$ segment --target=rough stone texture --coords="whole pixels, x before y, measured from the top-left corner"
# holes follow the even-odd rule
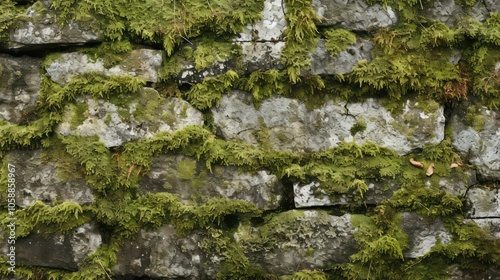
[[[361,39],[355,44],[348,47],[347,50],[342,51],[337,55],[333,57],[330,55],[325,46],[325,39],[320,39],[316,47],[314,54],[311,55],[311,68],[308,72],[318,75],[329,75],[346,74],[350,73],[352,69],[359,61],[364,60],[371,61],[371,52],[373,49],[373,43],[369,41]]]
[[[84,177],[83,172],[79,173],[77,170],[77,163],[66,162],[61,158],[55,161],[47,161],[43,159],[42,150],[17,150],[8,152],[8,163],[15,165],[16,185],[16,202],[17,206],[23,208],[27,207],[36,201],[41,201],[49,205],[56,201],[61,201],[74,202],[83,205],[88,205],[92,203],[94,199],[91,189],[86,184]],[[60,165],[76,170],[68,174],[70,177],[62,179],[58,177],[59,170],[58,165]]]
[[[265,0],[264,4],[264,8],[262,12],[262,19],[254,24],[252,25],[248,25],[244,31],[240,33],[240,37],[235,40],[238,41],[276,41],[282,39],[281,35],[283,31],[286,27],[285,12],[285,5],[282,0]]]
[[[35,7],[28,8],[26,15],[26,20],[21,23],[16,25],[12,30],[10,34],[10,41],[6,48],[13,49],[39,50],[54,45],[62,46],[73,45],[82,45],[86,43],[95,42],[101,40],[102,36],[98,33],[91,30],[90,27],[83,27],[78,23],[71,21],[61,28],[57,22],[57,16],[49,10],[50,4],[48,2],[44,4],[43,12],[39,12]],[[39,3],[34,5],[41,5]]]
[[[95,225],[91,223],[87,223],[75,229],[66,235],[62,234],[54,234],[48,237],[41,235],[43,234],[33,233],[25,237],[18,238],[15,243],[16,251],[16,265],[26,265],[47,267],[64,269],[69,270],[76,270],[82,264],[85,257],[96,250],[102,244],[102,238],[100,233],[97,229]],[[2,246],[2,256],[6,255],[6,246]]]
[[[149,173],[139,181],[141,190],[147,192],[166,192],[178,194],[180,199],[187,203],[197,202],[201,203],[208,198],[217,198],[240,199],[255,204],[257,207],[265,209],[274,209],[278,208],[283,195],[282,185],[275,175],[270,174],[268,171],[260,171],[254,174],[238,172],[238,168],[234,167],[212,166],[212,173],[206,167],[204,162],[199,162],[192,158],[179,155],[173,156],[167,155],[163,155],[154,159]]]
[[[269,222],[258,228],[254,228],[247,226],[240,226],[234,237],[242,243],[251,262],[261,265],[268,272],[280,275],[286,275],[302,269],[325,269],[334,264],[347,262],[349,256],[357,252],[357,246],[353,235],[356,230],[351,223],[351,215],[347,214],[339,217],[328,215],[326,211],[312,211],[292,210],[275,215]]]
[[[321,188],[320,182],[313,182],[303,185],[296,183],[293,186],[295,207],[300,208],[320,206],[331,206],[336,205],[357,204],[362,203],[379,205],[383,200],[388,199],[392,196],[393,192],[397,190],[398,186],[395,182],[373,182],[367,182],[368,189],[364,195],[365,200],[361,201],[363,202],[355,201],[350,194],[332,196],[328,196]]]
[[[175,229],[170,225],[165,225],[154,231],[141,230],[135,240],[127,240],[120,250],[117,255],[117,262],[113,269],[113,273],[117,276],[132,276],[163,277],[169,279],[175,279],[179,278],[186,279],[215,279],[215,272],[218,268],[216,262],[215,264],[205,257],[198,245],[202,240],[201,236],[196,234],[192,234],[185,237],[180,237],[175,233]]]
[[[474,223],[476,224],[485,231],[490,234],[491,237],[494,238],[500,239],[500,217],[498,218],[494,218],[474,219],[465,219],[464,222],[469,223]]]
[[[467,189],[477,183],[476,174],[474,171],[469,169],[465,170],[461,168],[457,168],[452,170],[449,176],[440,178],[439,183],[440,190],[443,190],[450,194],[455,196],[462,197],[466,194]]]
[[[61,54],[58,58],[51,62],[45,69],[52,80],[62,85],[68,84],[72,77],[86,73],[99,73],[107,76],[116,75],[122,76],[129,75],[142,78],[146,81],[151,82],[157,82],[157,73],[158,69],[162,63],[162,58],[161,51],[149,49],[136,49],[127,54],[119,64],[109,68],[105,67],[104,62],[100,59],[93,60],[86,55],[78,52],[66,53]]]
[[[496,0],[483,0],[484,4],[485,5],[487,10],[491,13],[496,13],[500,12],[500,2]]]
[[[431,249],[439,240],[441,244],[448,244],[452,238],[451,234],[446,230],[442,221],[438,218],[434,220],[429,220],[413,212],[409,212],[405,213],[402,213],[402,229],[408,236],[409,244],[409,248],[404,251],[403,253],[406,258],[416,258],[421,257],[428,253]]]
[[[467,193],[467,201],[470,208],[467,213],[470,218],[500,218],[500,189],[487,189],[476,188],[470,189]]]
[[[180,84],[198,83],[202,82],[205,78],[214,77],[225,73],[232,68],[234,68],[234,61],[229,58],[220,60],[215,60],[212,65],[206,68],[199,71],[196,69],[194,61],[187,61],[182,67],[177,77],[177,82]]]
[[[85,119],[76,126],[71,124],[71,120],[83,117],[78,114],[75,105],[66,107],[63,117],[63,122],[57,127],[56,131],[63,135],[71,135],[90,136],[97,135],[106,147],[111,147],[118,146],[128,141],[141,138],[149,138],[160,132],[171,132],[182,129],[189,125],[203,125],[203,115],[186,101],[178,98],[167,98],[160,97],[157,91],[151,88],[144,88],[140,95],[126,106],[119,106],[104,100],[96,100],[89,96],[77,98],[76,106],[89,105],[83,115]]]
[[[258,70],[279,69],[283,69],[283,65],[281,63],[281,51],[285,44],[284,42],[242,42],[238,44],[240,44],[242,48],[243,61],[246,73],[250,73]]]
[[[430,19],[437,21],[441,21],[450,27],[456,25],[460,19],[466,16],[472,17],[480,21],[484,21],[488,17],[490,12],[496,12],[500,11],[500,8],[498,4],[494,4],[491,0],[488,4],[488,1],[478,1],[474,6],[470,8],[466,8],[462,5],[454,0],[437,0],[433,2],[433,6],[428,8],[424,9],[423,15],[424,15]]]
[[[500,269],[492,267],[483,271],[476,271],[470,272],[461,270],[458,265],[453,265],[448,268],[447,272],[448,280],[487,280],[485,279],[491,280],[495,280],[500,279]]]
[[[419,102],[414,100],[408,100],[404,101],[404,107],[401,111],[395,110],[393,113],[394,117],[382,106],[381,102],[375,99],[369,98],[363,102],[357,103],[351,103],[346,105],[349,114],[356,116],[356,120],[365,120],[367,127],[363,132],[359,132],[354,135],[354,141],[360,143],[373,142],[377,144],[391,149],[400,154],[404,154],[408,153],[413,149],[420,148],[427,145],[440,143],[444,138],[444,125],[445,127],[444,107],[432,101],[426,104],[419,104]],[[429,112],[425,112],[420,108],[426,108]]]
[[[465,108],[458,108],[452,116],[450,124],[453,135],[452,142],[454,147],[464,158],[468,157],[470,162],[476,167],[480,179],[487,180],[500,180],[500,111],[489,110],[485,107],[480,107],[475,115],[484,119],[484,129],[480,131],[480,129],[468,125],[466,121],[466,112]]]
[[[40,60],[36,58],[26,57],[14,57],[2,54],[0,57],[0,120],[5,120],[17,124],[30,118],[30,112],[34,110],[34,107],[37,100],[40,87],[40,71],[39,66]]]
[[[377,4],[370,6],[363,0],[356,0],[352,1],[342,0],[312,0],[312,6],[318,17],[323,19],[319,26],[339,26],[348,29],[358,31],[367,31],[374,28],[386,27],[396,23],[397,21],[397,17],[390,6],[388,6],[386,11],[381,5]]]
[[[269,129],[269,141],[274,145],[274,149],[296,152],[309,151],[317,151],[335,147],[342,141],[353,141],[362,144],[370,141],[382,146],[393,149],[400,154],[405,154],[416,148],[431,144],[436,144],[444,139],[444,124],[443,107],[439,106],[434,112],[427,114],[417,107],[418,103],[408,100],[403,110],[395,118],[383,107],[380,101],[373,99],[368,99],[361,103],[347,103],[330,100],[320,107],[309,111],[303,103],[298,100],[282,97],[272,97],[263,101],[258,110],[251,104],[251,95],[238,91],[233,91],[231,95],[223,96],[220,107],[212,109],[215,123],[221,134],[227,139],[239,139],[252,144],[258,144],[257,131],[264,129]],[[363,119],[367,124],[367,129],[352,136],[350,130],[355,123]]]
[[[278,69],[279,71],[285,67],[281,64],[281,52],[285,44],[284,42],[254,42],[238,41],[233,43],[239,45],[242,49],[241,62],[238,57],[233,56],[222,58],[218,57],[210,66],[200,70],[196,69],[194,60],[185,60],[176,78],[179,84],[192,83],[201,83],[205,78],[212,77],[223,74],[232,69],[237,71],[241,67],[245,74],[249,74],[255,71],[260,70]]]

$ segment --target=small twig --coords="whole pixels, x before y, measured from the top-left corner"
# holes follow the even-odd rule
[[[194,45],[193,43],[183,36],[181,35],[179,36],[182,38],[189,43],[189,44]]]
[[[209,7],[212,13],[214,13],[214,11],[211,6],[209,0],[207,0],[208,7]]]
[[[106,270],[102,264],[100,260],[101,259],[97,259],[98,262],[101,267],[105,273],[109,280],[113,280],[112,279],[109,274],[108,274]]]
[[[127,176],[127,182],[131,174],[131,172],[135,169],[136,165],[134,163],[129,169]]]

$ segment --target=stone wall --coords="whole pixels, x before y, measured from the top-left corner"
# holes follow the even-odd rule
[[[0,273],[3,279],[460,279],[500,279],[500,5],[495,0],[353,0],[308,0],[198,1],[153,0],[135,1],[5,0],[0,5],[0,197],[1,244]]]

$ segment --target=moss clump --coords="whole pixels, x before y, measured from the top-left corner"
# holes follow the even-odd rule
[[[308,54],[313,50],[317,43],[319,34],[315,25],[319,23],[319,19],[312,8],[310,0],[290,0],[286,1],[287,11],[285,15],[288,27],[284,32],[286,43],[281,55],[283,63],[287,68],[287,74],[291,83],[293,84],[301,80],[300,77],[300,70],[310,65]]]
[[[221,99],[223,94],[228,92],[238,78],[238,74],[234,71],[230,70],[224,74],[214,77],[205,78],[202,82],[194,85],[189,91],[184,94],[186,98],[192,105],[201,110],[207,109],[212,107],[218,105]]]
[[[15,1],[9,0],[4,0],[0,6],[0,42],[4,42],[8,41],[9,37],[9,32],[8,34],[9,29],[13,24],[17,18],[21,15],[23,9],[17,6]]]
[[[43,149],[42,150],[42,162],[46,164],[50,162],[55,163],[56,170],[57,176],[62,182],[66,182],[70,179],[80,179],[85,177],[85,174],[82,169],[78,161],[69,154],[63,149],[60,148],[64,146],[60,138],[54,136],[44,139],[41,141]]]
[[[75,102],[75,103],[72,107],[71,105],[69,110],[72,112],[72,116],[69,122],[70,122],[70,130],[74,130],[80,125],[88,118],[89,108],[88,104],[85,102]]]
[[[101,43],[98,47],[94,48],[81,48],[80,51],[88,55],[92,60],[101,59],[104,63],[105,67],[109,68],[117,64],[122,61],[126,53],[129,53],[132,49],[132,45],[127,39],[122,41],[110,41]]]
[[[367,126],[366,121],[364,119],[360,119],[351,127],[350,131],[352,136],[356,135],[358,132],[362,132],[366,130]]]
[[[341,51],[346,50],[348,46],[356,43],[356,35],[351,32],[347,30],[343,29],[331,29],[325,32],[325,46],[331,56],[337,56]]]
[[[466,123],[470,126],[474,128],[477,132],[480,132],[484,130],[485,123],[484,122],[484,116],[479,114],[478,109],[477,111],[476,106],[472,105],[467,108],[467,112],[465,118]]]
[[[373,211],[372,216],[356,215],[352,215],[351,220],[352,226],[358,229],[354,234],[355,239],[361,249],[358,252],[350,257],[351,262],[346,264],[337,265],[336,268],[342,275],[348,279],[401,279],[404,274],[403,267],[404,260],[403,251],[406,247],[407,237],[400,228],[401,218],[392,208],[385,206],[378,206]]]
[[[217,34],[237,34],[245,25],[250,24],[261,17],[260,12],[263,8],[263,1],[258,0],[252,1],[221,1],[213,2],[208,5],[198,1],[185,1],[181,3],[173,0],[159,1],[152,0],[142,1],[135,0],[131,1],[95,0],[88,1],[62,0],[54,0],[51,5],[58,15],[61,25],[73,19],[83,22],[88,22],[94,29],[99,31],[110,40],[123,40],[129,36],[153,44],[162,44],[168,55],[172,54],[175,47],[181,43],[199,35],[205,30],[212,30]]]

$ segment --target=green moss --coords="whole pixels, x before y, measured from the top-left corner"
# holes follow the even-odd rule
[[[350,131],[352,136],[354,136],[356,133],[365,131],[367,127],[366,121],[364,119],[360,119],[351,127]]]
[[[193,180],[196,172],[196,161],[191,159],[184,159],[178,163],[177,168],[179,173],[178,176],[180,179],[187,180]]]
[[[193,56],[195,67],[197,71],[213,66],[215,62],[221,63],[225,62],[233,55],[237,56],[241,54],[241,49],[238,48],[238,46],[229,42],[218,42],[211,38],[206,38],[198,42],[193,52]]]
[[[287,28],[284,33],[286,43],[281,55],[283,63],[287,68],[287,74],[291,83],[293,84],[301,80],[300,75],[301,68],[302,69],[309,66],[310,62],[308,56],[314,49],[318,41],[318,32],[316,26],[319,20],[311,6],[311,0],[290,0],[286,2],[287,9],[285,16],[287,23]]]
[[[98,47],[94,48],[81,48],[80,51],[88,55],[92,60],[101,59],[104,63],[105,67],[109,68],[117,64],[123,60],[124,56],[132,50],[132,45],[129,41],[125,40],[126,41],[113,41],[105,42],[101,43]]]
[[[228,92],[238,77],[237,73],[231,70],[230,70],[223,74],[219,75],[215,77],[209,77],[204,79],[203,82],[196,84],[187,92],[185,94],[186,99],[194,106],[199,109],[202,110],[213,107],[218,105],[222,97],[222,94]]]
[[[72,116],[69,122],[70,122],[70,129],[72,130],[76,130],[76,128],[84,122],[88,117],[89,111],[89,107],[87,103],[85,102],[75,102],[72,106],[68,106],[70,111],[72,112]]]
[[[358,252],[350,257],[351,261],[350,263],[338,265],[337,268],[346,279],[403,279],[404,272],[402,270],[403,258],[403,251],[406,247],[407,237],[400,228],[401,218],[392,208],[385,206],[378,206],[373,211],[372,216],[356,215],[351,215],[351,223],[357,230],[354,234],[355,239],[361,249]]]
[[[54,136],[44,139],[41,141],[43,149],[42,150],[42,162],[45,164],[51,163],[55,163],[56,171],[56,175],[62,182],[66,182],[70,179],[78,179],[85,178],[85,174],[82,169],[78,161],[69,154],[63,149],[60,148],[64,146],[60,138]]]
[[[16,2],[11,0],[7,0],[2,2],[0,5],[0,42],[6,42],[9,38],[9,28],[14,24],[16,20],[21,14],[23,10],[22,7],[16,6]]]
[[[129,36],[139,39],[151,44],[162,44],[168,55],[172,54],[176,46],[183,42],[200,35],[203,30],[212,30],[217,34],[237,34],[246,25],[251,23],[260,18],[260,12],[263,7],[263,1],[248,1],[244,2],[238,1],[224,1],[214,2],[209,5],[195,1],[187,1],[180,3],[173,1],[158,2],[153,0],[120,2],[110,0],[102,1],[95,0],[82,2],[73,0],[54,0],[51,7],[56,11],[62,24],[72,19],[79,21],[89,22],[95,30],[99,30],[107,38],[111,40],[122,40]]]
[[[467,112],[465,118],[466,123],[470,126],[474,128],[477,132],[480,132],[484,130],[484,124],[485,126],[484,120],[484,116],[480,114],[479,113],[478,109],[473,105],[469,106],[468,105]]]
[[[331,56],[337,56],[341,51],[346,50],[348,46],[356,43],[356,35],[351,32],[347,30],[343,29],[331,29],[326,31],[325,36],[325,46]]]

